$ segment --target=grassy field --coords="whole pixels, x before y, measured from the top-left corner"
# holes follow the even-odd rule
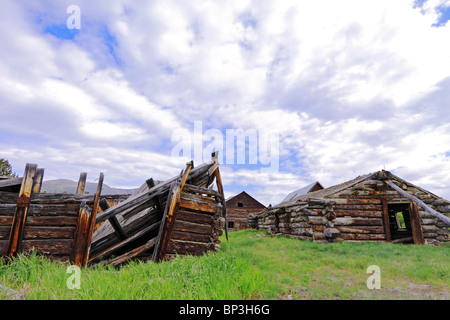
[[[67,283],[72,274],[67,272],[67,265],[47,260],[35,255],[18,257],[8,264],[0,259],[0,284],[26,295],[26,299],[99,299],[103,300],[116,299],[200,299],[204,300],[245,299],[450,299],[450,280],[448,263],[450,256],[450,246],[439,247],[385,244],[379,243],[352,243],[320,244],[282,237],[272,237],[261,231],[250,230],[230,233],[230,242],[223,241],[223,247],[220,252],[199,257],[188,257],[158,264],[141,262],[133,262],[119,269],[109,268],[88,268],[80,271],[80,289],[69,289]],[[370,265],[379,265],[381,272],[381,290],[369,290],[365,283],[371,274],[366,272]]]

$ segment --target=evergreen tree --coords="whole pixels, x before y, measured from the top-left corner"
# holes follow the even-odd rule
[[[17,174],[12,172],[12,167],[8,160],[3,158],[0,158],[0,176],[14,177],[18,177],[18,175]]]

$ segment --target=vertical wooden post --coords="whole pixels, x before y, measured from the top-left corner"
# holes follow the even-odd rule
[[[186,169],[180,173],[181,181],[179,177],[179,179],[171,185],[171,187],[167,199],[165,211],[162,219],[160,228],[159,233],[157,237],[152,259],[154,262],[158,262],[160,260],[165,256],[167,249],[169,243],[172,235],[180,200],[181,192],[188,177],[189,173],[193,166],[193,161],[186,163]]]
[[[82,202],[80,208],[75,236],[72,246],[72,251],[70,259],[71,263],[84,268],[87,264],[89,256],[90,245],[92,240],[92,236],[95,225],[99,199],[101,192],[104,176],[101,172],[92,210],[88,206],[85,201]],[[80,176],[80,181],[86,180]]]
[[[111,216],[113,217],[108,218],[108,220],[118,236],[122,240],[126,239],[128,237],[126,233],[121,226],[116,216]],[[101,201],[100,199],[99,205],[103,212],[110,208],[110,206],[107,201],[106,199],[102,199]]]
[[[424,244],[424,239],[420,221],[419,209],[417,204],[415,202],[411,202],[410,207],[410,219],[414,242],[416,244]]]
[[[7,255],[11,257],[20,251],[24,228],[27,216],[27,213],[31,195],[32,194],[34,179],[36,174],[37,166],[36,164],[27,164],[25,168],[23,179],[18,199],[14,217],[10,233],[9,238],[7,249]]]
[[[89,255],[90,246],[92,239],[92,237],[96,222],[96,216],[98,211],[99,203],[99,199],[101,194],[102,186],[103,186],[104,174],[100,173],[97,189],[93,204],[92,213],[89,219],[89,229],[87,234],[87,238],[85,250],[83,258],[83,266],[86,266],[88,261]]]
[[[34,183],[33,187],[32,194],[39,193],[41,193],[40,192],[42,185],[44,173],[44,168],[38,168],[36,171],[36,175],[34,179]]]
[[[385,198],[382,199],[383,216],[383,220],[384,228],[385,232],[386,242],[391,242],[390,221],[389,223],[388,205],[387,200],[387,199]]]
[[[87,236],[89,230],[90,222],[90,218],[92,214],[92,211],[87,204],[85,200],[83,200],[80,206],[76,231],[72,246],[72,250],[70,258],[71,263],[84,268],[83,262],[84,258],[84,254],[86,246]]]
[[[86,179],[87,177],[87,173],[83,172],[80,175],[76,191],[76,194],[83,194],[85,190]]]

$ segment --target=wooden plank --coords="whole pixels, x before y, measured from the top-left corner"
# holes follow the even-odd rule
[[[171,239],[174,240],[191,241],[209,243],[207,242],[212,242],[212,236],[208,234],[200,234],[196,233],[179,231],[175,228]]]
[[[420,221],[419,210],[418,206],[415,202],[411,202],[410,207],[410,215],[412,234],[413,232],[414,243],[420,245],[424,244],[424,238]]]
[[[90,223],[92,212],[90,208],[86,203],[86,201],[83,201],[80,207],[78,221],[76,226],[76,230],[72,245],[72,249],[70,255],[70,262],[78,266],[85,267],[84,260],[85,254],[87,250],[86,248],[91,244],[87,244],[89,229],[91,224]]]
[[[33,188],[32,193],[36,194],[40,192],[42,185],[44,175],[44,171],[46,171],[42,168],[37,168],[36,173],[36,175],[33,182]]]
[[[181,192],[185,184],[190,171],[193,167],[193,161],[186,163],[186,168],[182,174],[181,183],[175,185],[172,195],[170,199],[170,206],[168,212],[166,216],[167,221],[164,228],[163,233],[161,246],[157,261],[164,258],[171,238],[174,226],[176,221],[176,217],[180,204],[180,200]]]
[[[24,175],[19,195],[17,202],[17,205],[12,225],[7,249],[7,255],[11,257],[20,251],[24,228],[27,216],[29,202],[31,197],[34,180],[36,174],[37,166],[36,164],[27,164],[25,168]]]
[[[215,250],[214,244],[212,243],[208,243],[189,241],[171,240],[168,248],[167,253],[171,254],[175,253],[180,254],[182,254],[201,255],[205,253],[210,250]]]
[[[39,227],[31,226],[27,225],[25,229],[23,238],[24,240],[37,239],[68,239],[73,240],[75,232],[75,227],[48,227],[50,226]]]
[[[337,204],[333,206],[335,207],[335,210],[340,210],[338,211],[349,210],[368,211],[372,210],[373,211],[382,211],[383,209],[381,204]]]
[[[390,242],[392,240],[391,235],[390,225],[389,218],[388,207],[388,203],[386,198],[383,198],[382,200],[383,214],[383,223],[386,239],[386,241]]]
[[[95,197],[91,215],[87,218],[89,218],[88,224],[89,222],[89,224],[86,236],[87,238],[85,242],[86,244],[83,254],[82,267],[86,266],[88,261],[90,248],[91,243],[94,230],[96,223],[96,216],[98,211],[99,205],[99,201],[103,184],[104,177],[104,173],[100,173]]]
[[[27,219],[27,226],[71,226],[75,227],[77,224],[77,217],[65,216],[29,216]]]
[[[342,232],[340,233],[357,233],[366,234],[373,233],[377,233],[379,234],[384,233],[384,227],[378,226],[362,226],[352,227],[344,226],[340,226],[336,228]]]
[[[212,215],[195,212],[187,211],[183,210],[179,210],[177,214],[177,220],[181,220],[190,222],[207,224],[211,224],[214,222],[214,218]]]
[[[223,211],[222,210],[218,205],[214,205],[210,203],[200,202],[184,199],[180,199],[180,205],[179,203],[180,208],[188,209],[190,210],[210,213],[213,214],[219,212]]]
[[[79,180],[77,185],[76,194],[84,194],[85,190],[86,181],[87,177],[87,173],[85,172],[81,172],[80,175]]]
[[[72,239],[46,239],[44,240],[23,240],[22,249],[25,252],[30,252],[36,250],[43,254],[54,255],[70,255],[71,251]]]
[[[125,254],[118,257],[112,260],[107,262],[103,262],[99,263],[99,265],[104,264],[108,265],[115,266],[122,264],[126,262],[140,254],[154,247],[156,239],[157,238],[154,238],[150,240],[145,244],[130,251]]]
[[[22,183],[23,178],[15,177],[17,178],[11,178],[4,180],[0,180],[0,188],[4,188],[20,186]]]
[[[160,224],[160,221],[149,226],[130,237],[116,244],[97,254],[91,258],[90,257],[89,262],[95,261],[97,259],[103,256],[106,256],[121,248],[127,244],[149,233],[150,232],[157,230]]]
[[[367,210],[369,211],[353,210],[345,210],[335,209],[334,212],[338,218],[339,217],[349,216],[356,217],[383,217],[383,212],[381,211],[375,211]]]
[[[110,217],[116,215],[120,213],[124,216],[128,215],[130,211],[139,212],[144,209],[136,210],[134,209],[140,206],[144,208],[148,206],[149,201],[154,201],[157,196],[167,193],[170,188],[171,184],[179,179],[179,176],[167,180],[157,185],[144,193],[139,194],[131,196],[117,205],[112,207],[108,210],[99,214],[97,217],[97,223],[107,220]],[[197,177],[204,175],[213,162],[209,162],[201,165],[193,169],[189,172],[188,181],[195,181]],[[152,205],[157,203],[155,201]]]
[[[180,220],[177,220],[174,227],[175,230],[180,231],[196,233],[203,234],[208,234],[208,235],[212,234],[213,229],[211,224],[201,224],[188,222]]]
[[[374,218],[362,218],[342,217],[344,218],[339,217],[334,220],[336,226],[381,226],[384,224],[383,223],[382,219]]]
[[[438,212],[427,205],[422,201],[416,197],[408,193],[396,185],[396,184],[389,180],[385,180],[384,182],[403,196],[408,199],[414,202],[424,210],[428,212],[428,213],[442,221],[448,225],[450,225],[450,218],[443,214]]]
[[[127,238],[128,236],[121,226],[116,216],[113,216],[108,219],[108,220],[115,231],[121,240],[123,240]],[[110,208],[110,207],[106,199],[102,199],[99,203],[100,208],[104,211]]]
[[[77,218],[79,209],[80,203],[58,204],[34,204],[32,200],[29,206],[28,211],[28,217],[54,216],[59,217],[64,216]]]

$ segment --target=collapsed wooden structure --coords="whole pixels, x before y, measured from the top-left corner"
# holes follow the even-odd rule
[[[39,169],[36,164],[27,164],[23,178],[0,180],[0,255],[13,256],[19,252],[35,250],[52,258],[78,265],[97,264],[119,265],[134,258],[151,259],[156,262],[178,255],[192,254],[198,255],[221,248],[219,238],[225,226],[226,208],[216,152],[211,161],[194,168],[193,161],[189,162],[179,175],[163,182],[155,183],[153,179],[149,179],[132,195],[120,195],[102,196],[103,174],[100,174],[96,195],[83,194],[87,174],[81,173],[76,194],[56,194],[40,193],[44,169]],[[215,181],[218,190],[213,189]]]
[[[398,177],[384,170],[368,174],[329,188],[305,194],[248,217],[252,228],[265,229],[274,234],[281,234],[304,240],[313,240],[319,242],[354,241],[378,241],[400,243],[431,244],[438,245],[442,242],[450,242],[450,202],[437,196]]]

